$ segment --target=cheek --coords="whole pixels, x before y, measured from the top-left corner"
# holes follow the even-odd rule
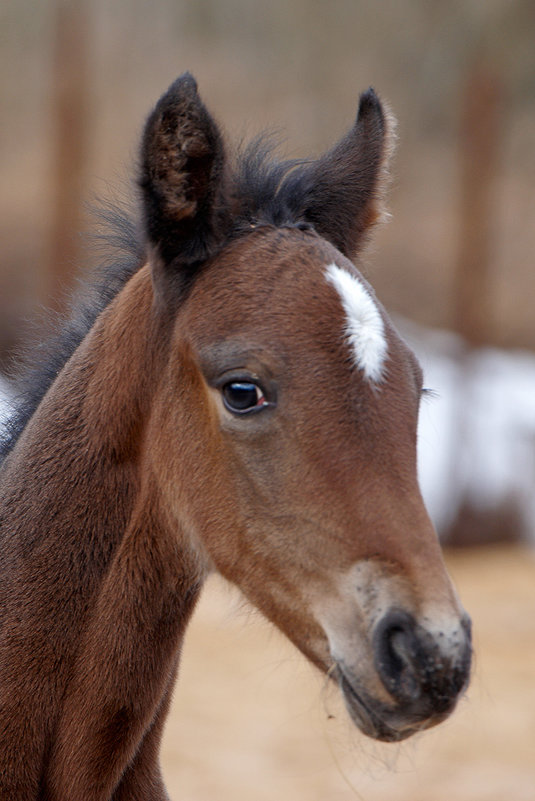
[[[147,455],[160,492],[177,520],[187,522],[189,529],[194,528],[197,537],[212,528],[220,529],[223,520],[232,521],[232,510],[236,507],[232,475],[227,469],[225,449],[219,426],[219,419],[213,400],[200,381],[183,381],[178,391],[170,391],[161,394],[158,404],[154,408],[147,436]]]

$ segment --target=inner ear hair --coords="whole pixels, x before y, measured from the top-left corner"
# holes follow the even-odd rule
[[[218,127],[199,97],[195,80],[188,72],[173,83],[157,104],[147,121],[141,145],[141,165],[139,183],[142,194],[145,232],[150,245],[167,268],[174,269],[204,261],[217,246],[221,233],[222,202],[225,155],[222,137]]]

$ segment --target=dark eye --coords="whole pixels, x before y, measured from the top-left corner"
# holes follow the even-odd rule
[[[242,414],[259,410],[269,405],[264,395],[262,390],[257,384],[250,382],[233,381],[226,384],[222,387],[222,393],[225,406],[230,411],[236,414]]]

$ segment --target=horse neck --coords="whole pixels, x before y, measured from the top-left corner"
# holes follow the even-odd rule
[[[47,798],[88,798],[98,779],[102,798],[109,797],[129,763],[138,779],[149,763],[151,780],[158,772],[153,765],[184,632],[202,583],[197,554],[171,525],[160,506],[144,439],[160,372],[166,360],[165,325],[154,312],[149,273],[145,268],[132,279],[104,313],[53,384],[2,468],[0,483],[0,723],[0,798],[40,799],[39,786],[56,788]],[[87,766],[101,765],[98,778]],[[135,770],[135,754],[140,754],[140,767]]]
[[[166,527],[150,477],[142,471],[145,426],[159,371],[165,358],[165,323],[154,313],[150,273],[145,266],[134,276],[100,318],[53,384],[4,465],[0,487],[0,506],[3,510],[0,527],[3,550],[3,573],[8,584],[10,573],[19,578],[20,569],[9,570],[12,559],[18,565],[22,553],[41,561],[41,568],[57,575],[67,575],[85,599],[89,598],[135,515],[141,519],[145,513],[152,527]]]

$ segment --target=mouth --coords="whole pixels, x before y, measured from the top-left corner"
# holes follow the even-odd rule
[[[405,716],[383,703],[375,701],[361,688],[355,686],[355,682],[348,679],[339,663],[335,674],[347,708],[352,720],[362,733],[376,740],[392,743],[401,741],[424,729],[439,723],[445,716],[431,720],[415,715]]]
[[[393,608],[376,625],[372,638],[371,658],[363,671],[356,662],[356,670],[340,654],[340,647],[333,675],[337,680],[349,713],[356,726],[368,737],[386,742],[398,742],[440,723],[450,715],[468,684],[471,658],[470,630],[468,620],[464,619],[450,631],[449,642],[441,643],[440,637],[421,627],[410,614]]]

